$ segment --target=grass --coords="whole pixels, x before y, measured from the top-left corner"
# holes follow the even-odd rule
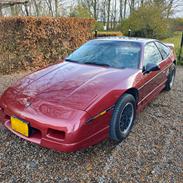
[[[102,37],[111,36],[122,36],[124,35],[120,32],[116,31],[117,32],[113,31],[114,32],[110,31],[98,31],[97,33],[98,37]]]
[[[162,42],[167,43],[173,43],[175,45],[175,49],[177,57],[177,60],[179,55],[180,49],[181,40],[182,32],[175,32],[173,36],[162,40]],[[182,61],[178,61],[179,64],[183,65],[183,60]],[[183,58],[183,48],[182,50],[182,56],[181,54],[182,60]]]

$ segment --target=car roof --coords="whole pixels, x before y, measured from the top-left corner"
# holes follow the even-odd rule
[[[145,44],[149,42],[156,41],[157,41],[156,39],[142,38],[134,37],[120,36],[121,37],[116,36],[114,37],[100,37],[93,40],[97,40],[95,41],[99,40],[103,41],[101,40],[112,41],[121,41],[136,42],[141,44]]]

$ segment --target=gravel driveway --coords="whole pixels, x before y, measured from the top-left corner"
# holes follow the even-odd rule
[[[174,88],[171,92],[163,92],[139,115],[135,126],[127,139],[121,143],[117,145],[107,140],[99,144],[79,152],[68,154],[56,152],[27,142],[17,137],[4,128],[1,124],[0,129],[0,182],[73,182],[149,182],[175,182],[179,183],[183,182],[183,67],[178,67],[176,81]],[[26,73],[9,76],[0,76],[0,94],[11,83]]]

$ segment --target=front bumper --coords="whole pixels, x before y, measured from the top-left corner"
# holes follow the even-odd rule
[[[19,137],[28,141],[39,145],[48,148],[53,149],[57,151],[64,152],[73,152],[90,146],[96,144],[100,142],[108,137],[108,129],[109,129],[108,125],[104,125],[103,127],[94,128],[93,124],[79,123],[78,125],[74,125],[70,123],[65,123],[65,125],[64,125],[60,123],[57,124],[52,122],[46,123],[42,123],[38,121],[33,120],[33,117],[28,114],[24,116],[6,109],[0,108],[0,118],[1,118],[0,122],[4,123],[4,126],[13,133]],[[16,116],[21,118],[22,120],[29,121],[30,125],[30,127],[34,129],[34,133],[33,133],[28,137],[26,137],[15,131],[11,128],[10,116]],[[49,129],[59,130],[61,131],[65,133],[65,134],[62,138],[58,138],[52,134],[50,136],[48,128]],[[99,121],[96,121],[95,124],[100,124]],[[106,119],[102,119],[107,122],[107,117]],[[85,121],[85,117],[83,120]],[[74,131],[73,127],[75,127]],[[79,117],[78,120],[79,122]],[[105,123],[100,123],[103,124]]]
[[[39,145],[48,148],[53,149],[57,151],[66,152],[72,152],[88,147],[97,143],[105,139],[108,133],[108,127],[105,128],[90,136],[86,138],[81,141],[73,143],[68,143],[60,142],[46,138],[42,137],[41,133],[36,133],[30,136],[31,137],[26,137],[14,131],[11,127],[10,121],[8,119],[4,124],[6,128],[10,130],[13,133],[21,138],[22,138],[28,141]]]
[[[84,111],[74,111],[74,109],[70,109],[74,118],[69,118],[65,120],[55,118],[51,118],[37,113],[31,108],[27,108],[26,110],[22,110],[7,104],[3,106],[1,102],[0,113],[0,122],[4,123],[5,127],[13,133],[21,138],[44,147],[53,149],[58,151],[65,152],[73,152],[90,146],[98,143],[108,137],[108,128],[109,130],[108,121],[108,115],[104,115],[99,121],[95,121],[95,124],[86,124],[86,121],[91,117],[88,113]],[[15,116],[25,121],[29,122],[30,126],[34,129],[34,133],[32,133],[28,138],[16,132],[11,128],[11,124],[10,119],[11,116]],[[57,135],[49,134],[49,129],[64,132],[64,137],[59,139]],[[105,122],[100,123],[100,120]]]

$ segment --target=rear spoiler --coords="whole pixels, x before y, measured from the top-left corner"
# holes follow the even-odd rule
[[[175,46],[173,43],[163,43],[171,49],[174,50]]]

